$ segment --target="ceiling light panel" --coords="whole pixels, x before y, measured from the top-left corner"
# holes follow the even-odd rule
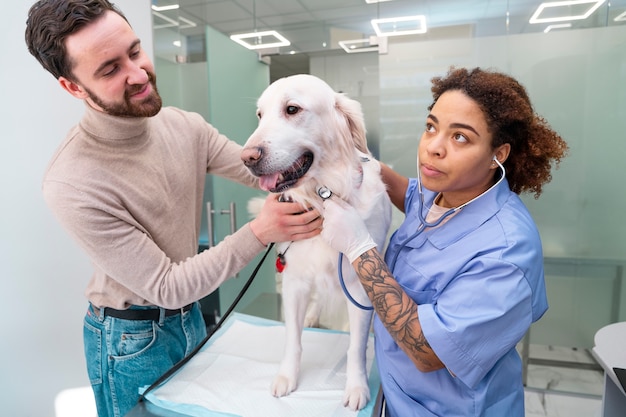
[[[378,37],[379,36],[396,36],[426,33],[427,29],[426,24],[426,20],[424,15],[418,15],[416,16],[406,16],[393,18],[373,19],[371,23]]]
[[[253,50],[286,46],[290,46],[290,41],[278,33],[277,31],[269,30],[270,31],[254,32],[231,35],[230,39],[249,49]]]
[[[626,21],[626,11],[620,14],[616,17],[614,19],[615,23],[616,22]]]
[[[574,0],[570,1],[566,1],[546,2],[541,4],[537,9],[528,22],[532,24],[586,19],[598,9],[606,0]]]
[[[560,29],[569,28],[573,27],[571,23],[562,23],[560,24],[555,24],[549,25],[544,29],[544,33],[547,33],[555,29]]]
[[[158,12],[172,10],[176,10],[180,8],[179,4],[175,4],[164,6],[158,6],[154,4],[150,7],[155,11]]]
[[[378,45],[372,45],[369,39],[357,39],[355,40],[347,40],[339,41],[338,43],[345,52],[350,53],[357,53],[378,51]]]

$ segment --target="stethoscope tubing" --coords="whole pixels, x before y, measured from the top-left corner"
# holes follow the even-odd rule
[[[400,244],[391,261],[389,264],[390,271],[393,271],[399,255],[403,248],[411,241],[416,238],[427,228],[433,228],[438,226],[447,218],[459,211],[486,194],[495,188],[504,180],[506,173],[505,169],[498,159],[494,157],[493,160],[498,165],[502,172],[500,178],[489,188],[482,193],[459,206],[448,210],[434,222],[427,222],[423,214],[424,206],[424,196],[421,181],[421,177],[418,163],[418,170],[417,174],[418,184],[418,192],[421,204],[418,211],[418,219],[420,220],[421,224],[416,232],[408,237]]]
[[[428,222],[425,218],[423,213],[424,205],[424,196],[421,183],[421,176],[418,167],[418,192],[420,199],[421,205],[418,211],[418,218],[421,223],[416,232],[404,240],[396,251],[392,260],[389,265],[390,271],[393,271],[399,255],[403,248],[411,241],[416,238],[427,228],[433,228],[439,226],[442,222],[453,214],[461,210],[471,203],[475,201],[493,189],[504,180],[506,173],[504,166],[494,157],[494,160],[502,171],[501,177],[487,190],[465,203],[457,207],[448,210],[434,222]],[[340,284],[344,294],[351,303],[361,309],[370,311],[373,310],[373,306],[364,306],[352,297],[347,288],[343,277],[342,266],[343,254],[339,252],[338,263],[338,275]],[[331,198],[332,193],[328,188],[323,186],[318,189],[319,196],[323,199]]]

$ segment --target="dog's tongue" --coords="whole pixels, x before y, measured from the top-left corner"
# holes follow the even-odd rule
[[[268,175],[264,175],[259,178],[259,185],[261,189],[265,191],[269,191],[276,188],[277,180],[278,182],[279,173],[273,173],[275,174]]]

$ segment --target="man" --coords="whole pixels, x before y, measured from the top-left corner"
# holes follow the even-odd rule
[[[318,234],[321,223],[318,211],[303,211],[299,204],[278,202],[275,196],[269,197],[257,217],[210,250],[196,254],[206,173],[216,174],[254,187],[257,183],[240,161],[240,146],[221,135],[198,115],[170,107],[162,108],[152,64],[123,14],[106,0],[41,0],[31,7],[27,21],[26,40],[30,53],[56,78],[63,89],[86,104],[85,114],[79,124],[72,129],[51,160],[43,182],[44,199],[63,226],[88,254],[95,268],[85,292],[90,303],[85,319],[85,351],[88,371],[100,416],[123,416],[138,400],[138,388],[150,384],[193,349],[207,334],[197,300],[207,295],[251,261],[271,242],[305,239]]]

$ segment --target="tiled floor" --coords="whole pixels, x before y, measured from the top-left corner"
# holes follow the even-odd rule
[[[526,410],[526,417],[599,417],[601,409],[601,399],[603,388],[603,373],[597,370],[583,369],[571,367],[536,365],[530,364],[528,371],[527,389],[525,394]],[[583,363],[583,364],[596,363],[587,351],[568,348],[534,345],[530,346],[530,357],[535,358]]]
[[[543,394],[531,392],[526,392],[525,404],[526,410],[526,417],[600,417],[600,411],[601,399],[592,399],[553,394]]]

